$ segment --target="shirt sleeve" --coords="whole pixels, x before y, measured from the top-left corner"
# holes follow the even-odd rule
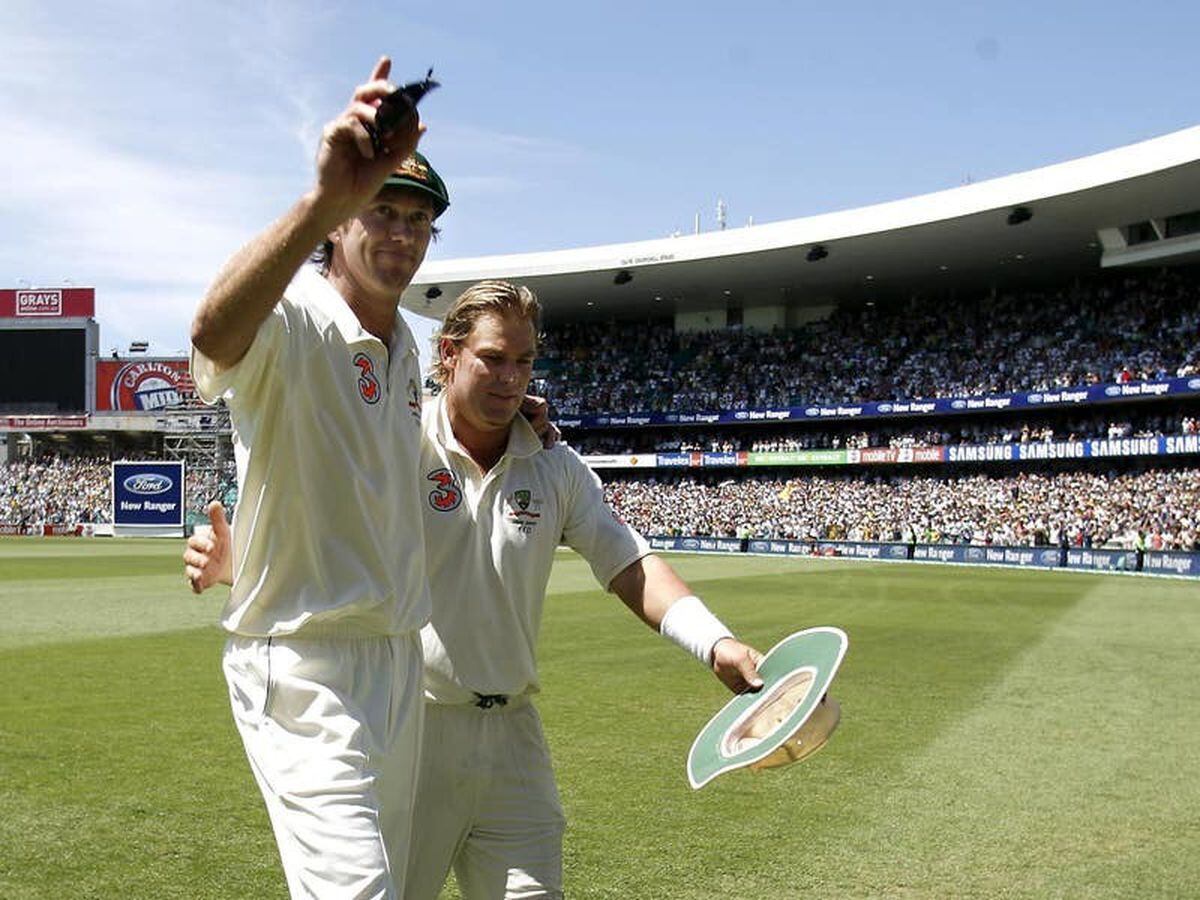
[[[564,519],[563,542],[581,554],[588,562],[596,579],[607,590],[611,590],[611,581],[632,563],[650,553],[651,548],[639,533],[620,519],[605,500],[600,479],[573,450],[560,444],[568,488],[566,499],[567,507]]]
[[[212,404],[223,398],[231,405],[253,403],[253,397],[267,395],[278,380],[278,373],[286,368],[286,352],[289,345],[287,338],[289,331],[285,301],[280,301],[260,326],[250,346],[240,361],[228,368],[221,368],[196,348],[192,346],[190,366],[197,393],[204,402]]]

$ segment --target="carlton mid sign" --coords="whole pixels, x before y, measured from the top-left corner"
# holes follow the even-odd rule
[[[99,360],[96,364],[96,411],[115,411],[155,412],[185,406],[195,395],[186,359],[167,360]]]
[[[0,318],[34,319],[57,318],[93,318],[95,310],[94,288],[30,288],[0,290]]]

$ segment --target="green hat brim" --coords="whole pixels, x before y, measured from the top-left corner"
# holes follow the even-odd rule
[[[848,648],[848,638],[840,628],[823,626],[798,632],[777,643],[764,657],[757,669],[765,684],[758,692],[739,695],[728,702],[698,734],[689,752],[687,763],[688,779],[693,789],[698,789],[725,772],[749,766],[769,756],[798,731],[813,714],[833,679]],[[812,683],[805,696],[769,734],[745,749],[732,750],[730,737],[734,730],[776,697],[779,691],[792,677],[807,670],[812,675]]]
[[[408,173],[402,169],[392,173],[385,181],[383,187],[398,187],[417,191],[426,195],[432,199],[434,207],[434,219],[440,217],[450,204],[447,188],[444,181],[421,153],[415,152],[407,162],[411,163],[415,159],[418,165],[416,171],[424,173],[420,178]]]

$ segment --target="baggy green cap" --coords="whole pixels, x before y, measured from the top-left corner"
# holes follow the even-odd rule
[[[430,196],[434,203],[434,219],[438,218],[450,204],[447,188],[443,180],[420,152],[415,152],[409,157],[384,181],[384,187],[403,187],[418,190]]]

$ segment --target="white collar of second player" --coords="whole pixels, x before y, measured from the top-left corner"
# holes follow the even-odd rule
[[[504,456],[521,458],[531,456],[543,449],[541,441],[524,416],[518,413],[510,428],[508,441]],[[445,393],[437,397],[436,433],[439,442],[448,449],[469,458],[469,454],[461,445],[453,434],[450,424]]]

